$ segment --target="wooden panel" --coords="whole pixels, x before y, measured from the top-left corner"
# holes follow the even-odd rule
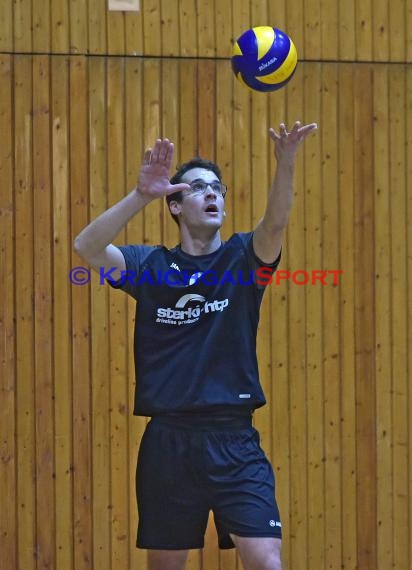
[[[137,12],[131,12],[127,13],[125,17],[126,53],[132,55],[139,55],[143,54],[143,31],[142,33],[143,22],[142,11]]]
[[[166,57],[179,54],[179,21],[178,4],[170,1],[171,0],[162,0],[161,5],[161,26],[162,48],[162,55]]]
[[[373,42],[373,56],[375,60],[382,61],[388,56],[389,50],[389,39],[390,35],[389,24],[389,17],[388,2],[385,0],[375,0],[374,3]]]
[[[54,410],[55,414],[55,458],[56,520],[56,568],[73,568],[73,528],[72,487],[73,481],[72,458],[72,359],[70,330],[71,326],[71,302],[69,274],[71,257],[70,222],[69,163],[67,154],[69,135],[69,63],[66,57],[58,56],[51,60],[51,76],[52,110],[50,119],[52,127],[52,148],[53,244],[53,296],[60,301],[54,304],[53,318],[54,322],[54,364],[55,390]]]
[[[50,3],[51,11],[51,49],[53,53],[68,53],[70,48],[69,6],[67,1],[66,2],[60,0]]]
[[[322,287],[323,299],[323,320],[322,324],[323,338],[324,425],[325,491],[325,503],[328,507],[325,513],[325,566],[331,568],[339,566],[342,554],[341,549],[342,541],[337,538],[341,536],[341,488],[342,484],[340,466],[341,461],[340,436],[341,423],[340,414],[341,405],[339,384],[341,359],[339,337],[339,287],[333,285],[332,279],[328,276],[327,285]],[[333,128],[327,128],[322,137],[322,231],[322,267],[324,271],[339,270],[339,243],[336,231],[338,224],[338,199],[336,186],[330,184],[338,170],[338,157],[337,134]],[[322,83],[322,105],[321,124],[326,125],[337,124],[338,97],[337,74],[336,66],[327,64],[323,66]]]
[[[250,152],[251,162],[251,184],[250,191],[254,199],[251,203],[251,224],[249,230],[255,228],[261,219],[265,211],[267,197],[273,177],[273,172],[269,171],[269,157],[274,154],[273,149],[273,143],[268,133],[268,97],[258,95],[252,98],[251,113],[251,148]],[[267,401],[269,405],[260,410],[255,416],[255,426],[260,432],[262,446],[267,453],[271,453],[272,448],[271,395],[270,387],[272,378],[271,345],[270,331],[271,325],[271,300],[269,292],[265,290],[261,310],[261,318],[259,326],[259,335],[257,345],[257,351],[259,363],[259,370],[262,387],[267,395]]]
[[[393,482],[392,459],[392,409],[388,403],[392,398],[391,347],[391,328],[387,326],[391,316],[391,302],[390,287],[392,268],[390,250],[391,240],[390,236],[391,224],[387,222],[391,199],[389,180],[389,159],[387,148],[389,137],[389,115],[388,72],[387,68],[376,68],[374,72],[374,134],[375,160],[374,164],[376,239],[377,245],[375,252],[376,280],[376,304],[380,309],[380,317],[376,323],[376,370],[377,452],[377,509],[378,557],[384,567],[393,567],[393,505],[392,494]]]
[[[187,60],[179,71],[179,93],[180,97],[179,108],[180,133],[180,139],[176,149],[176,159],[179,164],[187,161],[194,155],[198,153],[198,148],[197,113],[198,111],[196,98],[193,95],[197,79],[197,63],[193,60]]]
[[[93,275],[92,280],[93,294],[91,298],[90,314],[92,335],[91,339],[92,421],[92,454],[93,462],[92,469],[95,476],[93,480],[93,562],[95,567],[104,569],[111,557],[111,524],[112,502],[110,496],[110,395],[110,371],[109,304],[109,289],[100,284],[100,275]],[[89,92],[89,130],[90,162],[89,170],[90,182],[90,217],[94,219],[109,207],[108,199],[107,162],[107,122],[106,63],[104,58],[97,58],[90,61],[88,70]],[[82,287],[84,296],[87,290]]]
[[[235,39],[244,32],[250,27],[250,19],[251,3],[246,0],[240,0],[236,2],[236,6],[235,10],[232,4],[233,30],[233,36]]]
[[[199,2],[192,0],[141,0],[140,11],[109,11],[107,0],[57,0],[50,4],[43,0],[15,1],[5,0],[0,25],[0,43],[3,51],[29,53],[33,50],[38,53],[60,53],[161,56],[208,57],[230,58],[232,39],[252,26],[269,25],[279,28],[290,34],[297,47],[300,60],[321,61],[373,61],[398,62],[411,61],[412,29],[410,25],[411,13],[405,0],[368,0],[360,4],[354,0],[296,0],[292,3],[249,0],[243,3],[239,0],[211,0]],[[242,29],[233,25],[236,20],[243,20]]]
[[[342,486],[341,490],[342,520],[342,565],[350,569],[358,568],[357,557],[357,518],[354,514],[358,511],[357,491],[356,438],[356,380],[355,367],[354,302],[355,247],[354,220],[355,215],[354,206],[356,188],[354,186],[354,163],[355,141],[353,124],[354,74],[352,65],[340,66],[338,78],[339,84],[339,171],[336,177],[339,188],[339,238],[340,248],[339,253],[340,267],[344,272],[339,281],[340,299],[340,324],[341,378],[341,474]],[[329,184],[325,190],[329,191]]]
[[[196,11],[196,0],[182,0],[178,3],[179,7],[179,29],[181,30],[180,37],[180,55],[183,56],[196,57],[198,54],[197,47],[198,49],[197,36],[197,21],[195,26],[193,15]]]
[[[286,8],[287,2],[283,1],[284,2],[269,2],[267,7],[268,11],[268,25],[278,28],[282,30],[287,31],[286,13]]]
[[[161,28],[160,24],[161,20],[159,6],[159,2],[156,0],[145,0],[145,4],[143,13],[143,27],[144,49],[144,53],[154,57],[162,54],[162,48],[161,39],[159,36],[159,31]]]
[[[178,118],[180,113],[179,104],[179,63],[171,60],[162,64],[162,84],[168,88],[162,90],[162,121],[161,132],[163,136],[169,138],[176,146],[180,136],[180,127]],[[164,242],[169,247],[174,247],[179,240],[179,234],[177,225],[169,212],[165,199],[163,202],[163,228]],[[172,173],[175,173],[175,164],[172,164]],[[214,80],[210,85],[214,86]]]
[[[362,501],[362,508],[357,509],[358,535],[358,565],[363,568],[373,568],[377,566],[376,551],[372,545],[376,544],[376,488],[375,391],[375,365],[374,358],[375,336],[375,325],[374,310],[375,306],[374,289],[375,271],[373,258],[368,251],[368,244],[374,239],[373,226],[373,190],[372,149],[370,133],[372,129],[372,93],[371,68],[365,65],[356,67],[354,81],[355,111],[354,118],[356,151],[361,160],[355,161],[355,177],[354,182],[356,190],[355,207],[355,260],[356,268],[354,288],[355,298],[355,330],[356,356],[355,360],[357,413],[356,420],[357,455],[357,492]]]
[[[316,59],[321,43],[321,33],[322,29],[321,22],[321,4],[320,0],[304,0],[305,21],[304,38],[304,50],[305,58],[312,60]],[[297,46],[298,53],[298,57],[300,60],[301,54]],[[303,37],[302,37],[300,42],[301,46],[303,42]],[[298,38],[295,38],[294,42],[298,42]]]
[[[198,106],[198,121],[197,130],[199,134],[199,138],[198,149],[199,155],[213,161],[216,147],[215,118],[216,112],[215,108],[216,102],[216,64],[212,61],[201,61],[198,65],[197,83],[196,90],[198,94],[197,98]]]
[[[226,216],[223,227],[222,232],[223,239],[227,239],[232,235],[234,230],[233,223],[233,203],[235,199],[235,190],[233,186],[233,179],[232,156],[233,148],[232,125],[232,113],[227,112],[227,101],[232,101],[234,84],[235,80],[233,75],[227,72],[226,61],[217,63],[216,68],[216,113],[215,117],[216,125],[216,160],[220,167],[222,172],[223,181],[228,186],[228,192],[225,197],[225,208]]]
[[[356,41],[356,60],[361,61],[370,61],[372,56],[372,0],[365,0],[361,3],[355,3],[355,19]]]
[[[272,284],[266,294],[270,293],[271,299],[272,317],[276,314],[276,325],[271,327],[272,367],[272,393],[271,398],[273,409],[272,447],[271,454],[276,481],[276,499],[279,507],[282,524],[282,558],[285,563],[285,567],[289,568],[291,542],[290,533],[291,507],[290,503],[291,489],[291,479],[290,475],[291,459],[290,422],[284,415],[284,408],[290,409],[289,375],[290,371],[290,364],[288,356],[288,344],[285,340],[289,333],[289,308],[288,285],[286,281],[282,281],[279,285]],[[269,97],[269,125],[278,130],[280,122],[284,121],[286,116],[286,90],[276,92],[276,97]],[[282,248],[281,269],[288,268],[288,240],[285,239]],[[275,161],[274,154],[269,151],[270,161],[272,172],[275,167]]]
[[[209,514],[209,518],[205,536],[204,548],[201,554],[201,564],[200,568],[203,569],[203,568],[208,569],[216,568],[220,570],[222,567],[219,563],[220,554],[219,553],[218,539],[215,531],[213,514],[211,511]]]
[[[412,141],[412,69],[410,65],[406,69],[406,80],[405,84],[406,96],[406,104],[405,108],[406,114],[406,140],[407,148],[411,149]],[[412,256],[409,255],[407,261],[407,274],[408,296],[407,312],[408,314],[408,336],[407,340],[408,352],[408,371],[412,370],[412,350],[410,350],[412,343],[412,306],[410,294],[412,279]],[[406,157],[406,188],[407,210],[408,214],[412,211],[412,159],[410,151]],[[405,559],[409,554],[409,566],[412,562],[412,497],[410,486],[409,491],[409,552],[405,552]],[[407,220],[407,251],[412,252],[412,217],[408,215]],[[409,438],[408,453],[410,463],[412,458],[412,422],[409,422],[408,434]],[[412,408],[412,390],[409,390],[408,405],[408,410],[410,415]]]
[[[109,15],[107,9],[107,2],[103,2],[100,0],[88,0],[87,4],[88,8],[88,22],[89,38],[88,49],[90,54],[103,54],[107,52],[107,37],[110,33],[109,23],[108,19]]]
[[[123,55],[125,52],[125,33],[124,26],[125,22],[124,13],[119,11],[108,11],[106,15],[107,21],[107,45],[109,53],[117,55]]]
[[[2,405],[2,412],[0,416],[0,475],[3,491],[3,503],[0,515],[0,548],[2,555],[2,564],[9,568],[16,568],[16,536],[17,528],[15,495],[16,491],[16,448],[15,444],[16,408],[15,337],[15,318],[14,309],[15,297],[13,285],[16,270],[13,243],[14,237],[13,200],[13,169],[12,158],[13,134],[11,129],[12,121],[12,60],[10,56],[0,55],[0,78],[3,87],[0,93],[0,125],[2,136],[2,143],[0,153],[0,174],[2,182],[2,190],[0,194],[0,257],[1,261],[0,284],[3,297],[0,310],[0,390]]]
[[[237,165],[233,173],[233,183],[236,194],[233,213],[236,226],[236,231],[250,231],[251,227],[251,175],[250,162],[245,160],[244,156],[250,156],[250,115],[251,95],[241,84],[236,84],[234,88],[233,133],[234,140],[233,149],[233,163]]]
[[[13,6],[11,1],[2,4],[2,16],[0,20],[0,52],[13,52]]]
[[[149,147],[152,148],[156,140],[161,134],[160,104],[161,66],[159,60],[151,59],[144,62],[143,110],[144,122],[144,138],[145,148]],[[163,204],[159,201],[153,201],[145,208],[144,223],[144,243],[153,244],[158,244],[162,242],[162,230],[161,218],[163,211]]]
[[[321,1],[321,35],[322,57],[323,60],[334,60],[338,59],[338,49],[339,37],[338,32],[339,12],[338,3],[322,0]]]
[[[128,537],[130,536],[128,524],[128,483],[129,463],[124,453],[124,446],[128,439],[128,417],[125,413],[128,409],[127,362],[127,338],[126,321],[124,317],[127,305],[127,298],[111,288],[109,296],[110,365],[110,423],[111,509],[111,552],[113,568],[129,566],[129,550]],[[114,58],[108,61],[107,94],[107,154],[108,162],[107,177],[109,206],[117,202],[125,195],[124,134],[125,130],[124,115],[124,59]],[[116,243],[125,243],[125,235],[123,231],[116,237]]]
[[[34,428],[35,422],[35,388],[33,378],[35,348],[34,339],[33,272],[33,229],[32,116],[32,57],[17,56],[14,63],[14,159],[15,181],[15,255],[18,255],[20,267],[19,285],[16,289],[16,345],[17,409],[16,419],[17,437],[17,490],[16,499],[18,507],[18,517],[17,538],[18,544],[26,547],[19,550],[19,563],[21,568],[35,569],[36,519],[36,490],[35,485],[36,453]]]
[[[79,0],[69,0],[70,26],[70,53],[74,53],[83,54],[87,53],[89,40],[88,33],[89,28],[88,25],[88,17],[87,10],[88,4]],[[95,21],[97,26],[101,26],[103,24],[99,21]]]
[[[306,373],[308,416],[307,420],[308,462],[307,466],[308,482],[308,524],[310,528],[317,527],[317,532],[312,534],[308,543],[308,569],[324,568],[325,552],[324,542],[325,526],[325,515],[323,505],[323,495],[325,484],[324,461],[324,422],[318,420],[324,417],[323,403],[324,399],[324,388],[321,380],[322,362],[322,285],[305,287],[306,301],[306,340],[307,354]],[[319,86],[322,80],[320,67],[317,63],[305,66],[304,80],[305,104],[303,118],[306,122],[319,121],[319,131],[304,144],[304,196],[298,196],[299,200],[304,200],[305,217],[303,230],[306,241],[305,252],[305,266],[309,270],[322,268],[322,216],[321,201],[322,197],[321,160],[321,143],[326,126],[325,120],[321,120],[321,99],[319,95]]]
[[[306,55],[304,41],[304,21],[302,17],[304,6],[304,0],[295,0],[293,3],[289,2],[286,3],[286,22],[284,31],[292,38],[297,48],[301,60],[306,59]]]
[[[126,123],[128,127],[128,133],[126,139],[126,186],[129,191],[135,187],[140,165],[144,154],[143,135],[143,61],[127,59],[126,63],[125,76],[125,91],[128,95],[126,99]],[[146,568],[146,550],[136,549],[135,542],[137,527],[137,512],[135,494],[135,469],[138,446],[146,424],[146,417],[132,417],[130,421],[128,446],[130,459],[129,490],[129,516],[130,538],[129,543],[131,568]],[[129,414],[131,413],[134,400],[135,379],[133,350],[135,307],[135,302],[130,298],[128,302],[127,312],[128,330],[128,369],[129,391]],[[126,229],[126,243],[143,243],[144,235],[144,212],[141,212],[130,221]]]
[[[250,25],[251,27],[255,26],[270,25],[268,18],[268,7],[267,2],[262,2],[259,0],[250,0]]]
[[[90,308],[89,289],[82,286],[72,286],[72,347],[73,391],[72,432],[73,438],[73,482],[74,568],[81,570],[93,567],[91,493],[92,495],[91,476],[91,421],[90,366]],[[87,63],[85,58],[77,57],[70,60],[70,138],[68,151],[70,160],[70,189],[71,241],[89,221],[89,207],[88,146],[86,137],[88,121],[87,88]],[[82,266],[82,261],[73,253],[71,262],[73,267]]]
[[[202,2],[197,2],[196,10],[197,16],[197,29],[198,53],[203,55],[201,57],[212,57],[216,55],[216,44],[214,20],[215,8],[215,0],[205,0]]]
[[[356,27],[355,23],[356,19],[356,9],[355,11],[356,4],[351,0],[344,0],[339,3],[339,59],[342,61],[354,61],[357,56]]]
[[[393,538],[394,567],[402,567],[407,561],[405,555],[408,550],[409,537],[408,526],[408,504],[409,500],[408,489],[408,428],[409,423],[407,406],[408,380],[407,363],[408,359],[407,334],[407,314],[404,308],[408,305],[407,270],[407,235],[405,167],[406,159],[405,104],[405,70],[403,66],[392,66],[389,72],[389,113],[390,125],[389,148],[390,169],[389,186],[391,194],[390,209],[391,242],[390,255],[392,262],[391,289],[392,383],[393,396],[392,401],[393,457],[393,510],[394,530]]]
[[[412,28],[412,10],[408,9],[405,17],[406,35],[406,61],[411,63],[412,59],[412,34],[410,31]]]
[[[233,22],[232,9],[230,2],[226,0],[220,2],[216,1],[215,12],[215,20],[214,24],[215,28],[215,33],[216,57],[221,58],[226,58],[231,56],[231,52],[232,42],[235,41],[232,23]]]
[[[51,38],[50,17],[51,3],[47,0],[32,0],[32,19],[33,41],[33,51],[36,53],[49,53],[51,46]]]
[[[289,414],[291,466],[290,473],[290,543],[291,547],[289,564],[292,569],[305,566],[308,556],[307,499],[307,421],[306,341],[305,337],[306,311],[305,288],[290,281],[288,290],[289,306],[288,354],[289,364],[289,389],[290,393]],[[305,266],[305,235],[301,228],[304,219],[303,178],[303,157],[301,153],[297,160],[295,176],[295,200],[287,231],[288,263],[284,268],[292,272],[302,270]],[[301,73],[295,75],[294,80],[288,87],[286,123],[289,129],[293,127],[294,122],[303,116],[304,109],[302,68]]]
[[[14,41],[13,48],[15,52],[31,53],[32,49],[32,3],[29,3],[25,0],[15,0],[13,3],[13,37]],[[1,21],[3,25],[7,24],[7,18],[2,17]],[[11,44],[3,49],[11,49],[12,45]],[[9,27],[11,30],[11,25]]]
[[[407,28],[405,27],[407,11],[411,12],[411,8],[409,3],[402,0],[393,0],[390,4],[389,31],[390,37],[390,52],[387,54],[389,61],[397,62],[401,62],[405,61],[406,55],[406,36]],[[408,33],[411,34],[410,28]]]
[[[50,283],[52,279],[51,266],[51,211],[50,153],[51,149],[49,117],[50,113],[50,63],[47,55],[34,58],[33,77],[33,169],[34,261],[34,330],[36,351],[34,364],[35,378],[36,433],[36,486],[37,508],[37,562],[46,568],[55,566],[55,506],[54,483],[55,477],[54,444],[55,432],[53,408],[54,404],[54,394],[52,362],[53,347],[52,308]]]
[[[234,86],[233,99],[233,129],[232,134],[234,142],[233,147],[233,164],[237,164],[234,170],[233,183],[236,194],[233,213],[236,226],[236,231],[250,231],[251,227],[251,178],[250,163],[245,160],[245,156],[249,156],[251,143],[250,138],[250,114],[252,93],[237,81]],[[247,28],[249,19],[249,2],[242,0],[233,16],[233,27],[236,37]],[[254,93],[255,98],[261,95]]]

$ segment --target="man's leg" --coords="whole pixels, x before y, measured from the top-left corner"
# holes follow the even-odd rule
[[[148,550],[148,570],[184,570],[188,554],[188,550]]]
[[[265,537],[260,538],[242,537],[231,534],[230,535],[238,551],[245,570],[281,570],[281,539]]]

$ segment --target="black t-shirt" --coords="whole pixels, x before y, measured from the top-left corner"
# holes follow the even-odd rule
[[[169,250],[162,246],[133,245],[120,247],[126,262],[127,273],[118,282],[110,284],[128,293],[137,300],[134,343],[136,382],[134,415],[151,416],[161,414],[187,412],[236,412],[242,410],[252,410],[265,404],[265,399],[259,380],[256,352],[256,336],[264,287],[256,283],[256,270],[260,267],[269,267],[271,272],[276,270],[280,256],[273,265],[264,264],[253,254],[252,233],[236,233],[211,254],[195,256],[183,252],[179,246]]]

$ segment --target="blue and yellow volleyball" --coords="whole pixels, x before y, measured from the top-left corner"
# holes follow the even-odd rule
[[[277,90],[285,86],[291,79],[296,69],[297,63],[297,52],[295,46],[290,37],[279,29],[268,26],[259,26],[250,29],[243,33],[234,44],[231,62],[233,71],[240,82],[255,91],[268,92]]]

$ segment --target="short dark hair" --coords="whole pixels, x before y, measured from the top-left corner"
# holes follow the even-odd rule
[[[191,159],[187,162],[177,167],[177,171],[170,179],[171,184],[177,184],[181,182],[185,173],[194,168],[203,168],[212,171],[218,178],[221,183],[222,179],[221,171],[218,165],[211,161],[198,156]],[[166,196],[166,201],[173,219],[179,226],[179,222],[177,216],[171,213],[170,210],[170,202],[173,200],[179,202],[181,202],[183,198],[182,192],[179,191]]]

